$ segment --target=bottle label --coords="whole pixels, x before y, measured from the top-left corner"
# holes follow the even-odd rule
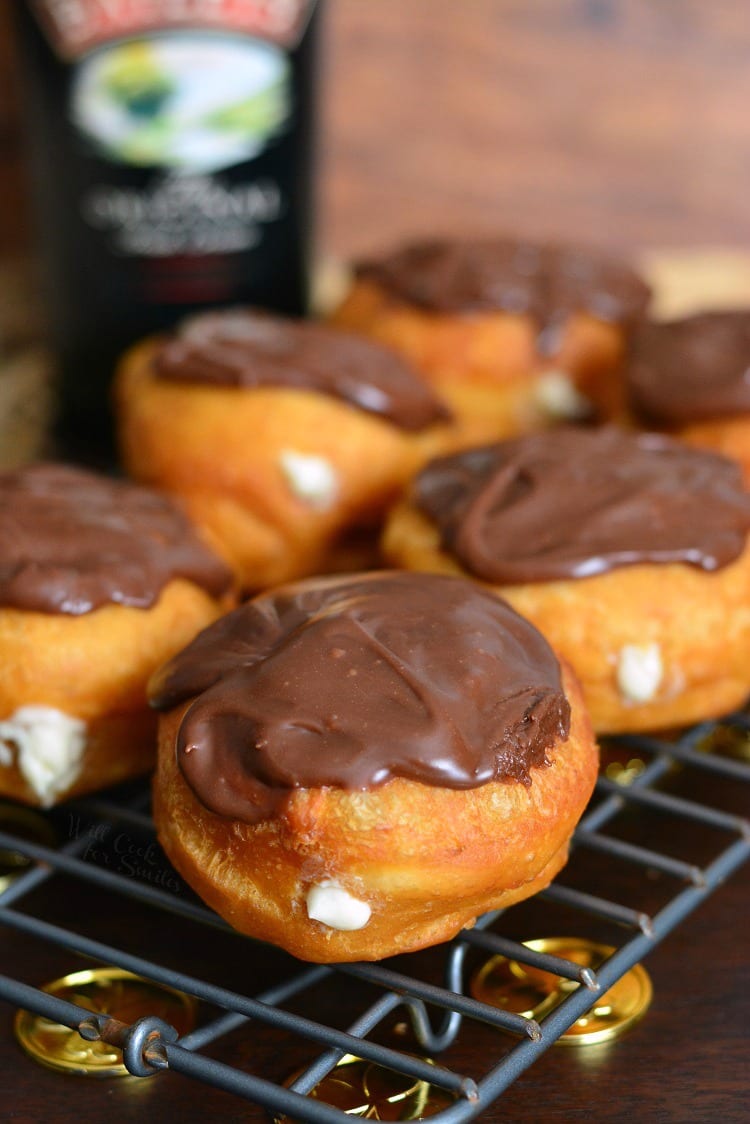
[[[148,186],[139,187],[100,183],[93,185],[82,199],[82,218],[93,230],[102,232],[115,252],[124,256],[138,256],[150,258],[245,252],[257,245],[262,225],[278,220],[283,214],[283,202],[278,183],[270,178],[235,185],[223,183],[218,177],[164,175]]]
[[[119,38],[172,28],[201,27],[231,30],[276,42],[290,50],[299,41],[314,6],[314,0],[32,0],[32,4],[57,53],[68,60],[76,58],[103,43]]]
[[[171,304],[225,300],[263,292],[272,268],[277,276],[294,261],[297,217],[304,191],[296,153],[303,151],[297,53],[317,0],[31,0],[40,27],[56,55],[64,81],[59,108],[73,157],[72,202],[77,219],[89,234],[89,254],[102,252],[117,263],[120,278],[127,279],[130,301]]]
[[[101,157],[115,163],[202,175],[252,159],[287,125],[292,111],[289,56],[279,46],[241,35],[179,29],[108,43],[80,59],[74,68],[68,113],[77,131]]]

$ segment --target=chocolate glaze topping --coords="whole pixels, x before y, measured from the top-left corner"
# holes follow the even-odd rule
[[[650,421],[669,426],[750,412],[750,310],[728,310],[700,314],[676,321],[645,324],[636,337],[632,360],[627,373],[629,388],[634,407]]]
[[[199,539],[185,517],[165,498],[145,488],[65,465],[42,464],[0,474],[0,606],[49,613],[81,615],[108,603],[146,608],[154,604],[164,586],[175,577],[187,578],[217,596],[228,589],[233,578],[224,564]]]
[[[357,272],[409,303],[438,312],[481,312],[501,310],[534,317],[550,350],[556,346],[554,329],[573,312],[583,311],[608,322],[625,323],[643,315],[651,290],[631,268],[592,252],[555,245],[540,245],[508,239],[476,241],[433,241],[411,244],[378,261],[362,263]]]
[[[739,467],[721,456],[688,447],[661,435],[629,433],[612,428],[589,430],[574,427],[517,439],[439,459],[427,466],[415,479],[414,496],[417,506],[440,527],[444,547],[451,551],[472,574],[491,582],[509,584],[586,577],[629,564],[682,562],[710,571],[729,564],[741,554],[750,528],[750,495],[743,489]]]
[[[200,314],[184,322],[175,335],[166,341],[154,359],[154,368],[159,378],[175,381],[247,388],[274,386],[316,391],[337,398],[386,419],[404,430],[416,431],[451,417],[447,409],[398,354],[363,338],[312,322],[285,319],[246,308]]]
[[[498,779],[530,783],[530,768],[547,764],[546,752],[569,732],[569,705],[562,690],[559,665],[543,637],[504,603],[467,580],[455,578],[392,572],[342,578],[320,579],[288,586],[249,602],[205,630],[151,681],[152,706],[166,710],[193,699],[183,716],[177,740],[178,761],[187,782],[204,805],[218,814],[253,823],[279,813],[294,788],[329,786],[361,791],[399,777],[441,787],[470,788]]]

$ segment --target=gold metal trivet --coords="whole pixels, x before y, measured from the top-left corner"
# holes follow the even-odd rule
[[[539,1021],[551,1012],[581,984],[535,967],[501,956],[494,956],[487,961],[472,978],[470,985],[471,995],[485,1003]],[[555,1041],[554,1045],[577,1046],[597,1044],[614,1040],[644,1015],[651,1002],[653,991],[649,976],[640,964],[626,972],[605,994],[593,998],[593,1007]],[[615,950],[610,947],[581,938],[544,938],[523,942],[527,947],[535,951],[554,955],[595,971]]]
[[[108,967],[75,972],[45,985],[41,990],[92,1012],[108,1015],[130,1025],[146,1015],[157,1016],[175,1028],[181,1037],[195,1026],[196,1004],[193,998],[177,990],[147,980],[121,969]],[[120,1049],[102,1041],[86,1041],[74,1030],[28,1011],[19,1010],[16,1015],[14,1028],[17,1039],[25,1051],[39,1063],[51,1068],[82,1075],[123,1076],[128,1074]]]
[[[432,1116],[447,1108],[455,1102],[455,1097],[447,1091],[422,1080],[412,1078],[353,1055],[348,1054],[343,1056],[335,1067],[308,1095],[313,1098],[332,1106],[349,1115],[366,1119],[384,1121],[417,1120]],[[275,1124],[292,1124],[292,1117],[275,1116]],[[301,1071],[297,1071],[284,1083],[289,1087],[299,1076]]]
[[[22,839],[49,847],[55,847],[58,841],[54,829],[44,817],[31,809],[21,805],[2,802],[0,806],[0,830],[17,836]],[[0,893],[6,889],[15,879],[33,865],[34,861],[18,850],[2,847],[0,851]]]

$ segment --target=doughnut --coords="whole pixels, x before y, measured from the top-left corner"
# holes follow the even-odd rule
[[[0,793],[31,805],[50,806],[66,798],[108,786],[148,770],[155,762],[156,722],[146,700],[146,684],[152,672],[234,602],[231,572],[168,500],[144,488],[66,465],[38,464],[0,474],[0,694]]]
[[[147,339],[125,355],[115,383],[121,452],[131,476],[176,495],[194,521],[211,532],[240,576],[243,587],[250,592],[324,569],[340,538],[378,521],[418,466],[440,450],[451,418],[447,409],[396,354],[373,343],[315,323],[287,320],[243,308],[200,314],[183,323],[173,336]]]
[[[332,321],[397,349],[418,368],[447,402],[470,436],[464,445],[509,437],[573,418],[618,419],[624,406],[619,371],[632,325],[644,314],[650,294],[647,284],[629,267],[587,250],[503,239],[461,241],[439,240],[410,244],[380,259],[358,265],[352,288],[332,315]]]
[[[578,675],[595,730],[601,733],[658,730],[718,716],[743,703],[750,691],[750,496],[743,487],[738,466],[720,455],[686,446],[667,435],[565,427],[436,459],[416,477],[409,495],[392,513],[384,532],[383,551],[388,562],[408,569],[468,575],[494,590],[537,626]]]
[[[575,678],[531,625],[474,583],[448,576],[384,572],[312,579],[264,593],[209,627],[152,679],[149,695],[159,711],[159,760],[154,782],[154,814],[160,842],[174,866],[203,899],[237,929],[313,962],[373,960],[448,940],[484,911],[509,905],[545,887],[566,861],[570,836],[589,798],[597,772],[597,748]]]
[[[663,429],[689,443],[721,453],[741,463],[746,485],[750,487],[750,309],[705,312],[676,320],[644,324],[636,335],[631,360],[626,369],[626,384],[630,403],[635,417],[647,426]]]

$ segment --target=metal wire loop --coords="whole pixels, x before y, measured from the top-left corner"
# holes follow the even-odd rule
[[[123,1060],[130,1074],[139,1077],[151,1077],[161,1069],[168,1067],[166,1051],[158,1051],[154,1048],[162,1044],[176,1042],[179,1036],[177,1030],[163,1020],[155,1016],[144,1016],[132,1025],[126,1034],[123,1046]],[[146,1049],[154,1060],[149,1060],[146,1055]],[[160,1058],[157,1062],[155,1055]]]

